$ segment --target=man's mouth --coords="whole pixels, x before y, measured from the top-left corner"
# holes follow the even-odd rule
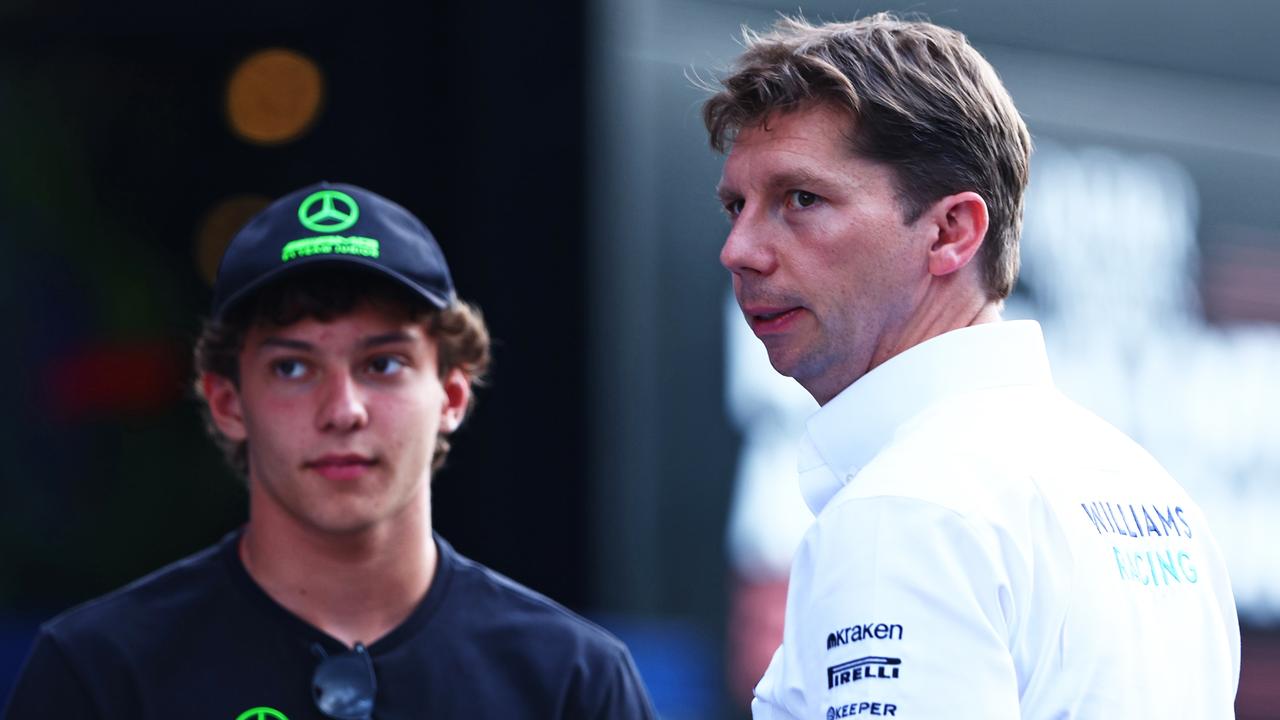
[[[376,459],[357,454],[328,454],[304,463],[304,467],[332,480],[346,480],[355,479],[361,476],[378,463]]]
[[[743,309],[756,336],[761,336],[778,333],[786,330],[798,316],[803,307],[797,306],[793,307],[747,307]]]

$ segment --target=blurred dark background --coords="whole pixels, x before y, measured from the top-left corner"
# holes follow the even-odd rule
[[[0,0],[0,298],[10,329],[1,354],[0,476],[0,698],[4,697],[39,621],[213,542],[243,521],[245,493],[204,434],[190,387],[189,348],[210,299],[208,280],[225,239],[265,201],[320,179],[360,184],[402,203],[431,226],[447,254],[461,295],[483,307],[497,342],[491,383],[434,486],[436,527],[463,552],[603,623],[629,643],[665,718],[742,717],[747,698],[725,691],[726,655],[766,631],[729,614],[734,576],[781,572],[748,565],[725,539],[745,431],[726,416],[726,275],[715,260],[725,229],[712,194],[722,160],[706,147],[692,76],[714,77],[736,53],[739,24],[765,29],[783,6],[767,0],[581,0],[548,4],[443,0],[414,4],[271,2],[93,4],[69,0]],[[848,19],[882,9],[921,13],[965,32],[1003,76],[1037,140],[1038,196],[1028,202],[1027,274],[1013,308],[1042,319],[1051,344],[1088,345],[1070,308],[1096,307],[1104,321],[1132,309],[1127,359],[1054,357],[1060,382],[1108,400],[1119,396],[1103,379],[1142,389],[1119,408],[1095,407],[1169,463],[1211,517],[1230,564],[1245,631],[1240,718],[1280,717],[1280,548],[1271,518],[1280,512],[1280,386],[1270,376],[1280,357],[1280,52],[1272,37],[1280,6],[1266,0],[1228,0],[1213,7],[1146,0],[883,2],[857,8],[825,0],[803,7],[811,19]],[[1055,297],[1070,261],[1090,262],[1132,238],[1143,239],[1087,282]],[[1088,183],[1071,185],[1072,167],[1115,184],[1134,204],[1101,212]],[[1155,278],[1151,297],[1184,284],[1195,298],[1174,308],[1141,306],[1143,282]],[[769,537],[780,509],[766,507],[763,517],[739,523],[787,556],[786,539]],[[1048,198],[1072,221],[1061,238],[1032,212]],[[1079,257],[1037,256],[1032,248],[1080,246]],[[1141,351],[1164,360],[1135,366]]]

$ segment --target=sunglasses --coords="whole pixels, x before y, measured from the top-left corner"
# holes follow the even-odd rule
[[[311,649],[320,659],[312,679],[312,694],[317,709],[324,715],[335,720],[372,720],[372,716],[377,685],[372,661],[365,646],[358,642],[352,650],[330,657],[317,642]]]

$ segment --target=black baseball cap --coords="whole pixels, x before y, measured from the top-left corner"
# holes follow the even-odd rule
[[[451,276],[439,245],[425,225],[403,207],[375,193],[353,185],[322,182],[283,196],[251,219],[231,240],[221,260],[214,287],[213,319],[223,319],[229,309],[265,285],[301,270],[325,266],[344,265],[375,272],[394,280],[438,308],[446,308],[457,299]]]

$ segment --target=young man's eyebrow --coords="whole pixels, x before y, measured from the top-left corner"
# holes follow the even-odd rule
[[[310,351],[314,349],[313,345],[304,341],[287,338],[273,336],[269,336],[261,341],[259,348],[274,347],[303,351]]]
[[[365,348],[388,344],[406,342],[413,342],[415,338],[407,332],[403,331],[394,331],[377,335],[366,338],[361,341],[360,345]]]
[[[259,342],[259,348],[279,348],[307,352],[315,350],[315,346],[311,343],[295,339],[274,336],[270,336]],[[389,344],[414,341],[414,336],[404,331],[391,331],[362,339],[359,344],[362,348],[366,348]]]

